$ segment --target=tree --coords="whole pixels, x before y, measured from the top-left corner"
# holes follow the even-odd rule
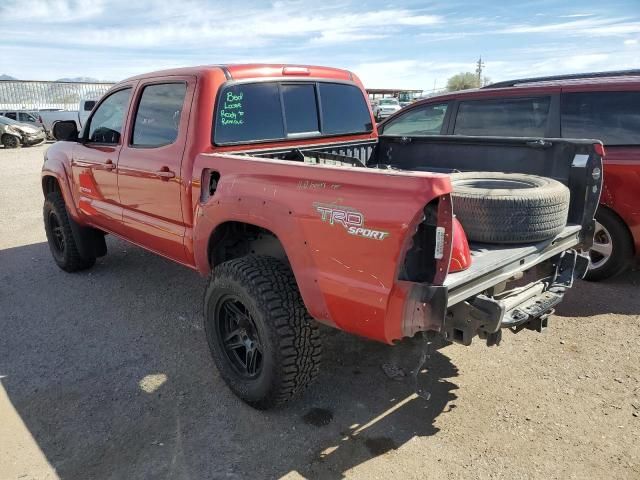
[[[449,78],[447,82],[447,91],[455,91],[479,87],[477,75],[471,72],[463,72],[455,75]]]

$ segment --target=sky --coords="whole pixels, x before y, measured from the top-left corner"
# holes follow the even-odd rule
[[[173,67],[208,64],[257,62],[325,65],[346,68],[355,72],[368,88],[412,88],[430,90],[444,87],[448,78],[456,73],[475,70],[475,63],[480,55],[485,63],[484,75],[495,81],[521,77],[633,68],[640,68],[640,0],[581,1],[533,0],[520,2],[507,0],[402,2],[331,0],[268,1],[140,0],[0,0],[0,72],[22,79],[51,80],[63,77],[91,77],[102,80],[115,81],[144,72]]]

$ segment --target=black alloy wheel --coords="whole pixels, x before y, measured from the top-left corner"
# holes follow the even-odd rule
[[[262,346],[255,322],[247,308],[237,297],[230,295],[220,298],[216,307],[215,317],[219,343],[228,360],[238,374],[244,378],[249,379],[257,377],[262,370],[263,356]]]

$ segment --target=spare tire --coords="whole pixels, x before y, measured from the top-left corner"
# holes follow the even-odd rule
[[[552,179],[533,175],[490,172],[466,172],[451,174],[453,190],[452,195],[454,213],[463,226],[469,240],[479,242],[508,244],[538,242],[554,237],[562,231],[567,222],[570,197],[569,189],[561,183]]]

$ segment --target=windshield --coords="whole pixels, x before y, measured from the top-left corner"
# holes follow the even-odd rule
[[[380,105],[398,105],[399,103],[397,99],[393,98],[391,99],[381,99],[379,102]]]
[[[246,143],[318,136],[358,134],[371,132],[373,128],[367,100],[360,88],[352,84],[325,82],[299,81],[267,82],[230,84],[222,88],[218,98],[216,115],[214,117],[213,140],[215,144]]]

